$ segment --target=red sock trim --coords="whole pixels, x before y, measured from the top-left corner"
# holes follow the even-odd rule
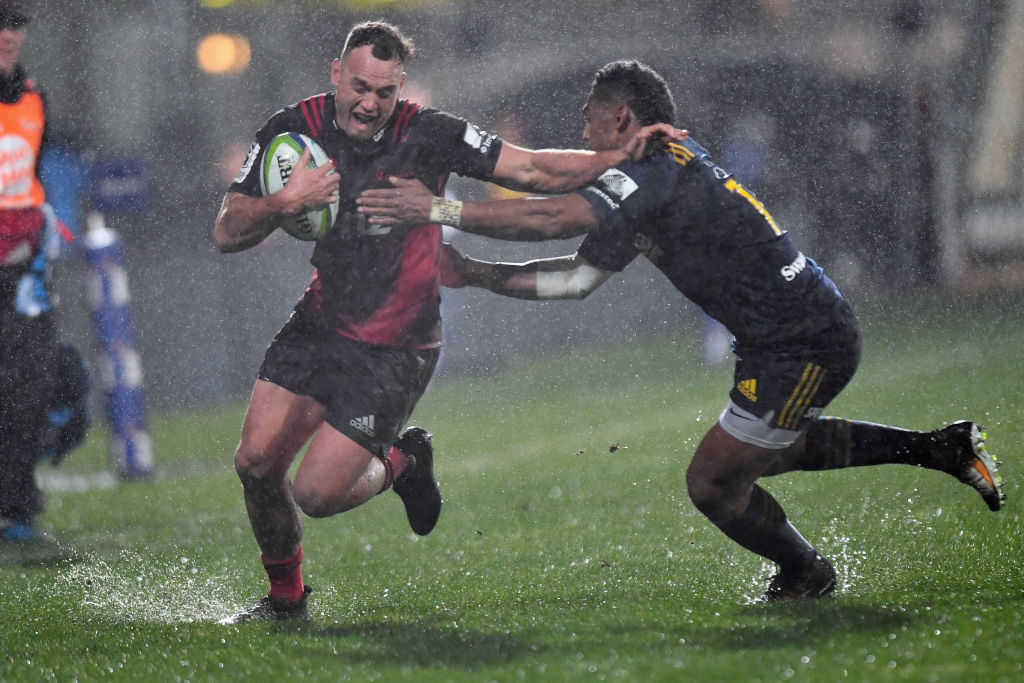
[[[385,468],[385,482],[381,492],[385,491],[392,486],[394,480],[400,476],[407,468],[409,463],[408,458],[405,453],[396,447],[392,446],[387,456],[383,461]]]
[[[297,601],[303,596],[304,586],[301,573],[301,563],[303,555],[301,544],[298,551],[294,556],[281,560],[268,560],[261,554],[261,560],[270,581],[269,595],[274,598],[289,601]]]

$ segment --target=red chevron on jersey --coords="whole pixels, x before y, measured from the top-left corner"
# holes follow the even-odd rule
[[[318,136],[322,133],[324,126],[324,118],[326,98],[326,94],[322,93],[300,101],[300,108],[314,138]]]
[[[409,124],[414,114],[420,109],[420,105],[407,101],[398,116],[395,127],[392,140],[394,142],[406,142],[409,132]]]

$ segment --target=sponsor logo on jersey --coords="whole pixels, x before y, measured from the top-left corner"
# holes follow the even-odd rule
[[[350,425],[367,435],[372,437],[375,436],[374,415],[364,416],[365,417],[354,418],[350,420]]]
[[[463,140],[469,146],[478,149],[482,141],[482,136],[480,130],[471,124],[467,123],[464,131]]]
[[[638,184],[626,174],[616,168],[612,168],[601,174],[596,181],[605,191],[619,202],[623,201],[640,188]]]
[[[743,380],[737,383],[736,388],[738,392],[748,399],[753,402],[757,401],[757,379],[746,379],[748,380]]]
[[[466,144],[477,150],[482,154],[486,155],[494,143],[496,136],[492,134],[482,131],[474,125],[467,123],[464,131],[463,140]]]
[[[482,141],[479,147],[479,150],[482,155],[487,155],[495,140],[496,140],[496,136],[492,134],[485,133]]]
[[[597,196],[610,208],[614,210],[618,209],[620,205],[610,196],[595,186],[588,186],[586,191]]]
[[[260,150],[260,146],[257,142],[253,142],[250,147],[244,159],[240,170],[233,182],[238,183],[243,181],[250,171],[259,155]]]
[[[781,268],[780,272],[783,278],[787,281],[792,281],[807,267],[807,261],[805,255],[801,252],[793,262]]]

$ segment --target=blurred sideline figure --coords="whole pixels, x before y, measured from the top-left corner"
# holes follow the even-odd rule
[[[370,224],[356,209],[355,198],[362,189],[386,187],[388,174],[417,179],[442,194],[450,172],[531,191],[556,192],[583,187],[612,165],[641,156],[647,136],[657,130],[672,135],[669,125],[641,132],[620,148],[593,152],[549,150],[533,151],[511,145],[455,116],[401,98],[405,64],[414,54],[414,45],[395,27],[382,21],[356,24],[330,69],[335,92],[315,95],[277,112],[260,129],[239,174],[228,189],[214,227],[214,242],[222,252],[242,251],[263,241],[286,216],[326,205],[340,194],[340,213],[333,229],[318,241],[310,258],[316,273],[291,316],[267,350],[250,400],[234,462],[242,484],[246,507],[270,585],[268,594],[251,610],[226,618],[224,623],[269,618],[307,617],[307,588],[301,576],[302,549],[299,510],[312,517],[328,517],[356,507],[391,487],[402,498],[412,531],[425,536],[438,521],[443,498],[434,475],[431,434],[415,426],[398,435],[431,378],[441,345],[439,294],[442,211],[413,226],[394,229]],[[262,151],[275,135],[290,131],[308,135],[325,150],[335,165],[308,170],[306,150],[282,191],[263,197],[259,186]],[[291,482],[288,468],[307,441],[309,446]]]
[[[30,17],[20,2],[0,0],[0,128],[3,134],[3,152],[0,156],[0,275],[0,540],[13,543],[49,540],[35,525],[35,519],[44,509],[44,498],[35,481],[35,463],[44,458],[58,465],[69,451],[82,441],[89,423],[87,409],[88,373],[80,353],[71,345],[59,344],[47,287],[48,259],[57,242],[58,219],[45,202],[45,194],[38,176],[38,161],[46,136],[45,100],[19,61]]]
[[[473,286],[524,299],[583,298],[642,253],[686,296],[732,331],[736,356],[734,382],[723,412],[698,446],[685,476],[689,495],[695,506],[732,540],[779,565],[762,600],[777,601],[820,597],[834,590],[837,576],[831,564],[795,529],[776,500],[756,482],[761,478],[798,470],[823,470],[894,463],[925,467],[949,473],[978,491],[992,511],[1001,509],[1003,498],[994,458],[985,451],[983,427],[964,420],[930,433],[820,415],[852,377],[860,359],[861,339],[857,317],[839,290],[814,261],[802,254],[756,198],[692,139],[671,142],[651,157],[613,167],[588,188],[560,197],[466,203],[449,209],[460,229],[501,239],[539,240],[588,234],[574,255],[519,264],[490,263],[467,258],[446,244],[449,286]],[[642,126],[656,122],[675,122],[675,104],[663,77],[639,62],[612,62],[597,72],[585,109],[584,137],[590,150],[612,149]],[[385,227],[418,220],[439,202],[424,186],[394,178],[397,191],[371,191],[360,197],[361,210]]]

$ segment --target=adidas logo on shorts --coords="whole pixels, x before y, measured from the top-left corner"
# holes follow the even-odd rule
[[[350,419],[350,425],[354,427],[370,437],[375,436],[374,419],[374,415],[357,418]]]
[[[737,383],[736,388],[741,394],[753,402],[757,402],[757,383],[756,379],[746,379]]]

